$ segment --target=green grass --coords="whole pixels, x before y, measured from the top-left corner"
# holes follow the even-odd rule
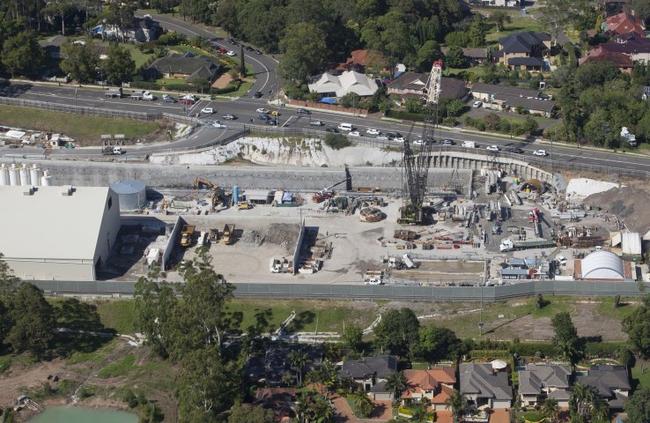
[[[100,320],[105,327],[113,329],[122,334],[131,334],[136,332],[135,323],[136,316],[135,311],[135,304],[133,300],[116,300],[112,301],[101,302],[97,304],[97,310],[100,316]]]
[[[160,129],[163,124],[153,121],[141,121],[124,118],[115,118],[65,113],[25,107],[2,105],[0,109],[0,124],[15,127],[58,133],[62,133],[71,137],[81,144],[87,144],[93,141],[98,145],[102,134],[123,134],[128,138],[142,138]]]
[[[129,51],[133,60],[134,60],[136,69],[137,69],[153,56],[153,54],[145,54],[139,49],[137,45],[131,44],[126,44],[120,44]]]
[[[235,91],[224,94],[223,93],[224,96],[233,97],[240,97],[246,95],[247,93],[253,85],[254,82],[250,81],[245,81],[240,84],[239,88]]]
[[[610,298],[602,298],[598,306],[598,314],[621,320],[630,315],[635,311],[638,306],[637,304],[628,303],[629,299],[621,299],[621,304],[618,308],[614,306],[614,297]]]
[[[103,379],[116,377],[123,376],[127,375],[130,371],[134,369],[136,359],[135,355],[129,354],[120,360],[116,362],[110,364],[106,366],[100,370],[97,376]]]
[[[76,364],[85,363],[100,363],[106,358],[108,354],[114,350],[117,345],[117,341],[114,340],[96,350],[91,352],[84,352],[76,351],[67,359],[67,363],[72,365]]]
[[[1,374],[8,370],[11,366],[13,360],[13,356],[9,354],[2,356],[0,356],[0,374]]]
[[[650,363],[641,360],[637,360],[634,367],[632,369],[632,378],[638,382],[638,387],[643,387],[650,388]]]
[[[518,15],[511,16],[511,22],[504,25],[504,30],[497,33],[496,26],[493,26],[491,30],[486,35],[486,41],[489,43],[496,42],[501,38],[515,32],[526,31],[543,31],[544,28],[541,23],[529,17],[523,17],[517,14]]]

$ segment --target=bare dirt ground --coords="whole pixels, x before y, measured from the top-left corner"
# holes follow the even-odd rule
[[[21,395],[26,389],[38,387],[49,380],[46,378],[50,375],[59,375],[64,373],[65,360],[57,359],[52,361],[40,363],[32,366],[27,366],[18,364],[13,366],[5,373],[0,378],[0,407],[5,407],[12,406],[19,395]]]

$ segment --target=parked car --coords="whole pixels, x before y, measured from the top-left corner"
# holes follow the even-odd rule
[[[268,114],[269,112],[269,110],[265,108],[261,107],[263,108],[257,108],[256,111],[257,113],[262,114]]]
[[[351,131],[355,128],[349,123],[341,123],[338,125],[338,129],[344,131]]]
[[[296,113],[299,115],[309,115],[312,113],[308,110],[303,108],[299,108]]]
[[[350,136],[356,137],[360,137],[362,135],[358,132],[360,131],[353,130],[355,131],[351,131],[347,134]]]
[[[163,102],[170,103],[175,103],[176,101],[177,100],[173,97],[167,94],[163,94],[162,98]]]
[[[398,133],[393,139],[394,141],[402,143],[405,142],[405,138],[400,134]]]
[[[382,133],[377,129],[373,128],[369,128],[366,130],[366,134],[371,135],[379,135]]]
[[[328,132],[334,133],[338,133],[341,132],[337,129],[339,128],[334,127],[327,127],[326,130]]]
[[[261,91],[256,91],[253,95],[254,98],[261,98],[263,95]]]
[[[498,146],[496,145],[491,145],[486,147],[486,150],[494,152],[499,152],[500,150]]]
[[[541,149],[537,149],[539,150],[535,150],[532,154],[536,156],[541,156],[543,157],[548,155],[548,154],[545,150]]]
[[[204,114],[212,114],[216,111],[211,107],[205,107],[201,109],[201,113]]]
[[[514,147],[507,150],[507,151],[512,153],[519,154],[524,154],[524,150],[520,148],[516,147]]]
[[[221,117],[225,120],[235,120],[238,118],[235,115],[231,114],[226,114]]]
[[[311,126],[317,126],[319,127],[323,125],[323,123],[321,121],[317,120],[312,120],[314,121],[310,121],[309,124]]]
[[[480,101],[474,101],[472,105],[473,108],[479,108],[484,104]]]
[[[419,139],[414,140],[413,143],[415,145],[422,145],[424,144],[424,140],[419,138]]]
[[[447,146],[451,146],[456,144],[455,143],[453,140],[449,139],[443,139],[441,143],[441,145]]]
[[[266,121],[270,119],[270,118],[267,114],[263,114],[261,113],[259,114],[258,115],[258,119],[261,120]]]

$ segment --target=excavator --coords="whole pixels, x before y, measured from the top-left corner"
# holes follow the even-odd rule
[[[194,190],[208,189],[212,192],[211,199],[211,206],[213,211],[220,203],[227,206],[228,202],[223,189],[209,180],[201,177],[194,178],[193,186]]]
[[[346,182],[346,190],[349,191],[352,189],[351,184],[351,178],[349,170],[346,164],[345,168],[346,178],[331,185],[320,190],[312,195],[312,200],[316,203],[320,203],[334,196],[333,188]]]

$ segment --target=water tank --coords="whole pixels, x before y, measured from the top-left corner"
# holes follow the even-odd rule
[[[43,176],[41,177],[41,181],[40,185],[43,186],[50,186],[51,184],[51,177],[48,170],[44,170]]]
[[[110,187],[119,197],[120,211],[133,211],[142,209],[146,203],[146,186],[143,181],[135,180],[123,180],[112,183]]]
[[[238,186],[233,186],[232,193],[232,203],[233,205],[237,205],[239,203],[240,197],[240,190]]]
[[[42,172],[41,172],[40,168],[38,168],[36,164],[33,164],[32,168],[30,170],[30,175],[31,185],[35,186],[39,186],[41,182],[41,177]]]
[[[19,175],[18,170],[15,164],[12,164],[10,168],[9,169],[9,184],[12,186],[20,185]]]
[[[30,178],[29,171],[26,164],[23,164],[20,169],[19,171],[20,181],[20,185],[25,186],[26,186],[30,185]]]
[[[4,186],[9,185],[9,172],[5,164],[3,163],[1,164],[0,165],[0,186]]]

